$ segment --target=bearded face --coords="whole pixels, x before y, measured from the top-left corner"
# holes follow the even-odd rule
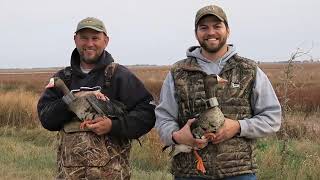
[[[220,51],[224,46],[226,46],[227,39],[229,35],[229,30],[223,22],[216,17],[212,15],[203,18],[199,21],[196,32],[196,37],[199,43],[203,50],[209,53],[216,53]]]
[[[91,29],[83,29],[76,33],[75,38],[74,38],[77,49],[80,55],[80,59],[85,63],[88,64],[92,64],[96,63],[106,47],[108,42],[108,38],[103,32],[99,32]]]

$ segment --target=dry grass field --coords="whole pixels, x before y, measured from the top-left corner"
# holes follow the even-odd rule
[[[281,102],[287,101],[288,109],[285,123],[282,127],[287,133],[289,138],[286,142],[287,146],[287,152],[282,153],[283,140],[281,135],[261,139],[258,143],[258,160],[261,170],[258,174],[259,179],[317,179],[320,175],[319,169],[320,151],[320,109],[320,63],[316,64],[293,64],[293,74],[288,85],[288,97],[284,99],[284,70],[287,64],[263,64],[259,65],[270,79]],[[4,174],[5,179],[41,179],[45,177],[52,178],[54,169],[55,133],[51,133],[41,128],[36,111],[36,103],[45,85],[57,69],[37,69],[35,70],[0,70],[0,139],[2,156],[0,154],[0,174]],[[169,165],[167,153],[161,151],[162,145],[155,130],[153,130],[141,139],[143,145],[142,149],[135,141],[132,151],[131,162],[133,169],[133,179],[170,179],[167,169]],[[163,81],[170,67],[169,66],[157,67],[152,66],[142,67],[128,67],[137,77],[143,81],[146,87],[153,95],[157,103]]]
[[[293,108],[304,109],[302,110],[312,111],[319,107],[320,103],[320,63],[306,63],[302,64],[293,64],[294,73],[292,79],[292,83],[289,87],[289,105]],[[49,78],[57,71],[57,67],[53,69],[48,69],[22,70],[0,70],[0,89],[5,89],[7,90],[21,88],[40,94],[47,83]],[[165,79],[166,75],[169,70],[170,66],[147,66],[145,67],[133,66],[128,68],[134,72],[137,77],[143,81],[145,85],[154,96],[156,100],[158,99],[163,80]],[[261,69],[265,72],[271,81],[280,100],[282,102],[284,75],[284,70],[287,64],[273,63],[264,63],[259,65]]]
[[[305,63],[303,64],[293,64],[293,73],[291,83],[289,87],[289,104],[292,108],[296,108],[305,110],[310,111],[317,110],[320,105],[320,63]],[[265,73],[266,73],[270,80],[271,80],[275,90],[279,98],[282,102],[283,89],[284,75],[284,69],[286,68],[286,64],[263,64],[260,66]]]

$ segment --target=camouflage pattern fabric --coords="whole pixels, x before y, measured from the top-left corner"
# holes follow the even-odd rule
[[[92,132],[66,132],[62,130],[59,132],[58,139],[58,151],[57,155],[58,173],[56,179],[64,179],[73,180],[86,179],[91,180],[95,179],[110,180],[126,180],[130,179],[129,153],[131,148],[131,144],[129,140],[119,140],[116,138],[104,135],[105,136],[99,136]]]
[[[85,179],[92,180],[96,179],[103,180],[126,180],[130,179],[131,171],[130,173],[129,157],[131,146],[130,140],[126,139],[121,139],[105,135],[100,136],[87,129],[80,129],[81,120],[75,117],[71,122],[65,123],[63,130],[59,131],[58,142],[58,151],[57,156],[58,174],[56,179],[65,179],[72,180]],[[113,119],[121,118],[125,113],[125,106],[120,102],[113,100],[102,101],[97,99],[92,93],[81,97],[77,97],[77,101],[81,102],[72,107],[76,111],[85,119],[87,118],[92,119],[98,116],[105,115]],[[86,104],[85,106],[80,106]]]
[[[203,160],[207,172],[202,174],[196,170],[196,159],[192,153],[180,153],[173,158],[171,170],[172,174],[179,177],[202,177],[212,179],[216,179],[249,173],[255,173],[257,168],[255,157],[255,140],[243,138],[235,137],[234,138],[216,145],[209,143],[205,148],[198,151]],[[256,72],[256,64],[252,61],[236,55],[227,61],[219,76],[229,81],[226,85],[215,89],[215,93],[219,103],[219,106],[225,117],[235,120],[252,117],[252,113],[250,101],[250,97]],[[206,97],[203,80],[206,75],[201,69],[195,58],[189,58],[176,63],[171,70],[175,85],[176,97],[179,105],[178,120],[180,127],[184,126],[188,119],[192,118],[196,115],[206,110],[206,105],[204,100]]]

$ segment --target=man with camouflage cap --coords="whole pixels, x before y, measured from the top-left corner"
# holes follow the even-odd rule
[[[201,8],[197,13],[195,19],[195,34],[200,46],[193,46],[187,50],[187,58],[177,62],[172,67],[163,84],[160,97],[160,102],[156,109],[156,127],[163,142],[167,145],[183,144],[195,147],[204,148],[197,151],[202,158],[205,171],[200,172],[196,164],[196,159],[193,153],[180,153],[173,157],[171,171],[176,180],[192,180],[217,179],[240,180],[256,179],[257,164],[255,158],[255,139],[272,134],[279,130],[281,123],[281,107],[271,84],[267,77],[254,61],[242,57],[237,54],[234,46],[226,43],[230,33],[227,16],[221,8],[215,5],[211,5]],[[204,78],[211,74],[217,74],[228,82],[213,91],[225,118],[224,124],[209,138],[195,139],[191,131],[193,123],[199,113],[206,111],[208,107],[204,82]]]
[[[58,136],[58,150],[57,157],[58,173],[55,179],[73,179],[71,180],[86,179],[125,180],[130,179],[129,155],[131,146],[131,140],[136,139],[148,132],[154,126],[155,120],[153,100],[152,96],[146,89],[140,80],[124,66],[114,63],[111,54],[105,50],[109,41],[104,23],[100,20],[95,18],[90,17],[84,19],[79,22],[75,32],[74,39],[76,47],[73,51],[71,57],[71,67],[60,70],[53,76],[60,77],[71,90],[96,89],[97,86],[101,88],[101,93],[109,99],[123,103],[125,107],[125,114],[120,116],[95,116],[92,120],[85,124],[86,128],[80,128],[80,120],[69,110],[68,106],[74,102],[60,91],[54,88],[46,89],[39,100],[38,105],[38,110],[39,118],[43,127],[51,131],[59,131]]]

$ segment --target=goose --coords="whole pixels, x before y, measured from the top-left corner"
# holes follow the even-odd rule
[[[100,116],[101,117],[105,116],[111,118],[118,118],[125,113],[125,106],[120,102],[115,100],[111,100],[103,94],[100,90],[101,88],[97,90],[93,90],[90,88],[81,88],[77,90],[70,91],[63,81],[58,77],[50,78],[49,82],[46,88],[55,88],[59,90],[64,93],[64,98],[68,100],[65,100],[71,102],[66,104],[68,104],[68,108],[74,113],[75,113],[82,123],[80,125],[80,129],[84,129],[89,121],[88,121]],[[89,92],[88,89],[91,89]]]
[[[224,116],[222,112],[218,106],[219,104],[215,94],[216,89],[225,85],[228,81],[215,74],[211,75],[207,75],[204,79],[204,83],[206,96],[207,99],[203,101],[205,101],[207,108],[208,109],[199,114],[195,115],[196,120],[191,126],[191,131],[194,137],[198,139],[206,139],[207,143],[203,145],[197,145],[196,147],[192,147],[187,145],[181,144],[176,144],[171,146],[171,150],[169,156],[173,157],[178,154],[182,152],[186,153],[193,152],[197,160],[196,168],[205,175],[205,171],[206,172],[203,161],[201,157],[196,150],[202,149],[208,145],[208,140],[214,137],[214,133],[218,131],[218,129],[222,127],[224,123]]]

